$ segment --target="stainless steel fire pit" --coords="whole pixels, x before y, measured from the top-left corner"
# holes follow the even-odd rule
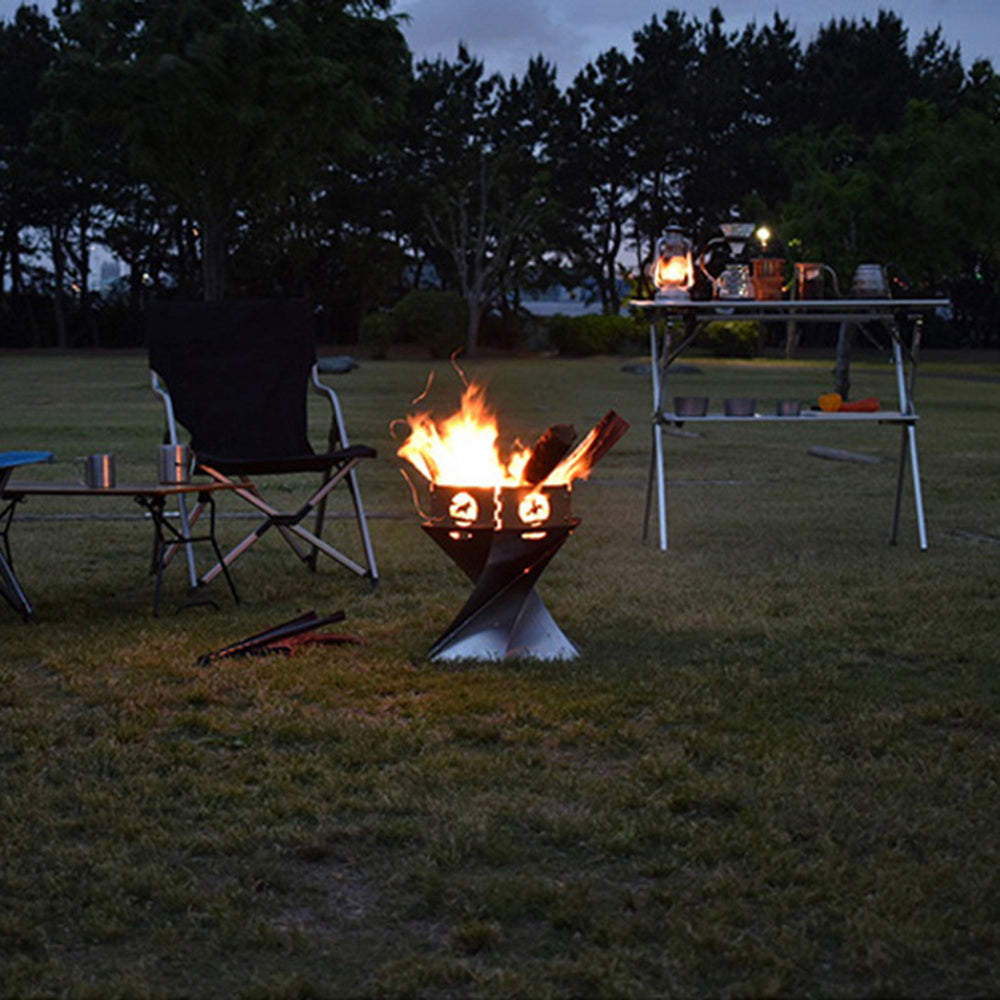
[[[571,514],[571,491],[568,486],[471,488],[432,485],[430,512],[422,527],[474,583],[474,589],[457,616],[431,648],[429,657],[434,661],[469,659],[498,660],[520,656],[548,660],[563,660],[578,657],[578,650],[559,628],[535,591],[535,584],[546,566],[580,522]]]
[[[551,660],[576,658],[578,651],[554,621],[533,588],[541,573],[579,523],[571,509],[572,483],[587,478],[592,468],[628,429],[628,423],[610,410],[575,447],[576,431],[570,424],[557,424],[548,428],[531,448],[511,447],[508,458],[500,455],[497,422],[485,406],[482,388],[473,382],[465,387],[460,410],[439,422],[425,413],[407,417],[410,433],[397,452],[420,477],[415,485],[407,475],[425,530],[474,583],[473,591],[457,616],[429,651],[431,660],[499,660],[517,656]]]

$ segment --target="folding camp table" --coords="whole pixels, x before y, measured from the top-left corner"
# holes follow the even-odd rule
[[[920,550],[928,547],[916,438],[917,415],[913,399],[915,373],[924,316],[951,304],[945,299],[860,299],[768,301],[748,300],[685,301],[664,299],[631,301],[630,305],[651,315],[650,339],[653,400],[651,457],[647,484],[644,531],[646,537],[655,487],[660,549],[667,550],[667,486],[664,433],[671,426],[716,421],[727,423],[749,421],[759,424],[774,422],[794,423],[803,428],[819,422],[889,424],[902,428],[890,540],[893,545],[897,540],[905,470],[908,464],[911,471]],[[763,415],[731,416],[717,413],[700,416],[681,416],[667,406],[667,380],[670,368],[710,321],[749,321],[765,322],[825,323],[861,325],[870,339],[888,347],[896,375],[898,409],[871,413],[807,411],[795,416]]]
[[[207,540],[212,546],[216,559],[222,561],[222,553],[216,538],[214,493],[220,490],[233,489],[231,485],[222,483],[174,484],[143,483],[125,484],[109,487],[92,487],[77,483],[39,482],[31,483],[4,484],[0,495],[7,505],[0,514],[0,534],[9,557],[8,535],[16,505],[29,497],[57,497],[98,498],[121,497],[131,498],[149,513],[154,531],[152,570],[156,577],[153,608],[154,615],[158,615],[162,589],[163,573],[169,561],[170,550],[177,545],[189,546]],[[198,535],[169,519],[165,509],[167,498],[197,493],[199,503],[208,508],[207,530]],[[15,592],[17,600],[11,602],[27,621],[34,611],[22,589],[18,586]],[[235,601],[239,604],[239,597],[228,570],[224,569],[225,577]]]

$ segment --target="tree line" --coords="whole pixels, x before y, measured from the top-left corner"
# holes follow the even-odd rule
[[[51,18],[27,3],[0,25],[0,345],[81,346],[134,342],[146,297],[304,296],[322,311],[330,337],[350,343],[364,318],[428,282],[460,294],[466,306],[468,350],[475,352],[488,314],[516,320],[526,295],[554,284],[583,288],[609,313],[620,309],[624,288],[645,295],[657,236],[668,223],[679,223],[701,244],[732,218],[769,221],[788,260],[823,260],[847,280],[858,263],[878,260],[912,293],[948,293],[955,302],[954,343],[1000,345],[996,305],[1000,198],[1000,77],[986,59],[967,65],[939,28],[913,40],[899,15],[882,9],[873,19],[831,19],[805,44],[785,18],[730,31],[718,7],[704,21],[672,8],[636,28],[629,53],[611,47],[584,66],[564,88],[544,53],[528,58],[523,74],[496,75],[463,46],[453,58],[413,62],[391,0],[58,0]],[[114,290],[98,294],[91,264],[96,249],[123,263],[124,275]]]

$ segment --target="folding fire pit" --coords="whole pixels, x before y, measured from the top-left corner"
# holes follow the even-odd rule
[[[469,659],[499,659],[519,655],[545,659],[572,659],[579,652],[556,624],[533,587],[545,567],[580,522],[570,515],[570,487],[461,488],[431,486],[431,515],[421,526],[476,585],[457,617],[429,651],[432,660]]]
[[[575,430],[564,424],[549,429],[531,450],[522,450],[505,465],[496,454],[496,422],[488,423],[485,444],[496,459],[500,483],[483,485],[462,485],[455,482],[481,468],[480,461],[455,460],[447,451],[449,437],[461,438],[468,447],[479,423],[492,420],[484,411],[475,385],[465,394],[462,412],[439,427],[427,418],[410,419],[411,434],[399,451],[426,480],[429,507],[421,527],[473,581],[473,591],[452,623],[432,646],[429,656],[434,661],[467,659],[496,660],[519,656],[550,660],[575,658],[579,652],[558,626],[535,591],[536,580],[579,523],[571,510],[572,482],[584,477],[629,427],[627,423],[611,411],[571,453]]]

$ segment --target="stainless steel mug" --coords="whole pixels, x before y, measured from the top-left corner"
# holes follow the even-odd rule
[[[161,444],[158,449],[158,478],[160,483],[174,485],[186,484],[190,481],[191,467],[191,454],[189,446],[185,444]]]
[[[108,453],[96,453],[76,461],[79,468],[78,477],[81,483],[89,488],[107,489],[116,486],[116,458],[114,454]]]

